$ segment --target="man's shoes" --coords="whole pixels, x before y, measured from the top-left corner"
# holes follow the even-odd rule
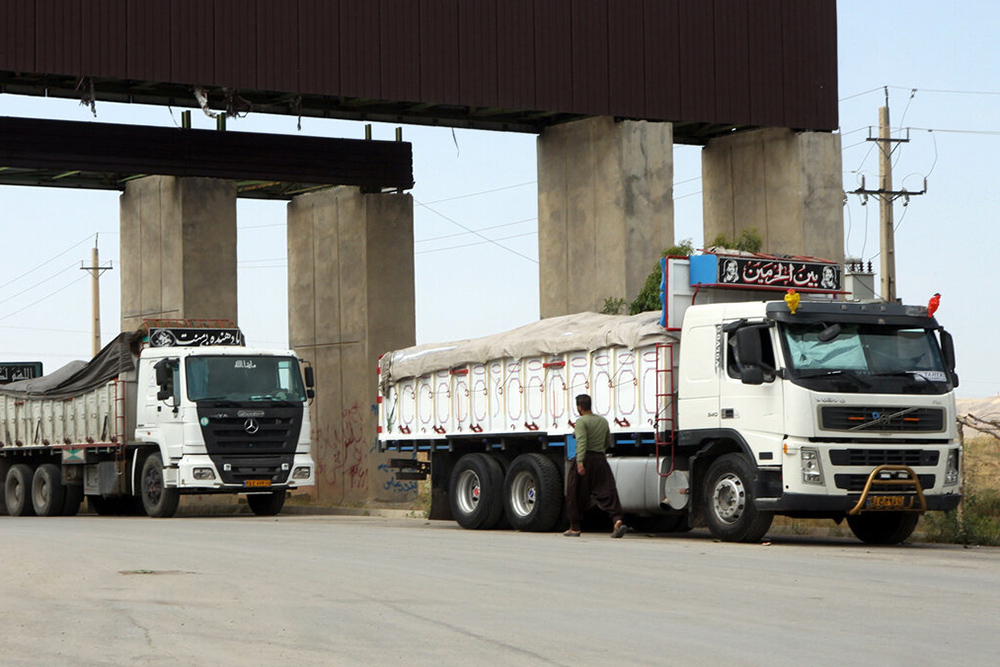
[[[623,521],[619,520],[615,523],[614,529],[610,537],[615,538],[620,538],[624,536],[630,529]]]
[[[571,529],[564,532],[562,536],[571,537],[580,537],[582,532],[578,531],[574,531]]]

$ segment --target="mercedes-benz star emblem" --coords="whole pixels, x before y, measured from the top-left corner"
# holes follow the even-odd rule
[[[258,432],[260,428],[260,424],[257,420],[253,418],[248,418],[244,423],[244,429],[248,434],[252,435]]]

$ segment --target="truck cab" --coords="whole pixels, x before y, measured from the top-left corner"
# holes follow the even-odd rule
[[[961,446],[957,434],[953,393],[957,382],[951,338],[924,309],[884,303],[804,302],[793,311],[785,302],[769,302],[691,306],[684,315],[678,393],[679,442],[700,457],[713,461],[722,454],[739,459],[747,470],[712,473],[703,467],[705,519],[715,531],[731,531],[741,539],[754,532],[775,513],[801,517],[846,518],[853,531],[866,541],[901,541],[912,532],[921,511],[954,509],[959,502]]]

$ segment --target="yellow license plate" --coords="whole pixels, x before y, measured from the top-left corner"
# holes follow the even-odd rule
[[[912,509],[914,502],[914,497],[902,495],[873,495],[866,498],[865,508],[871,510],[899,510]]]
[[[244,480],[244,487],[271,487],[271,480]]]

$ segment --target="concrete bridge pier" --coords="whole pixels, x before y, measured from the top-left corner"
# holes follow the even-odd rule
[[[316,493],[319,501],[351,504],[406,501],[416,498],[416,482],[398,480],[384,467],[388,457],[377,453],[376,366],[381,353],[415,344],[414,262],[413,257],[413,200],[409,194],[363,194],[357,187],[341,187],[296,197],[288,206],[289,308],[289,339],[292,349],[315,366],[318,388],[311,410],[314,454],[318,471]]]

